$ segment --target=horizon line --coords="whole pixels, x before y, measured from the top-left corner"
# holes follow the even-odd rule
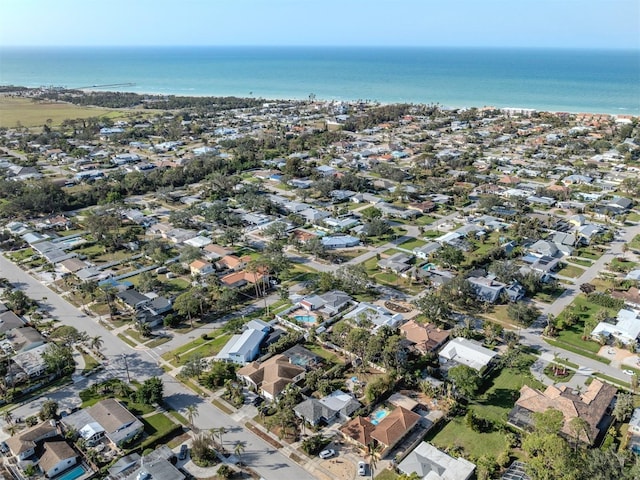
[[[252,44],[126,44],[74,45],[66,45],[62,44],[56,45],[28,45],[5,45],[0,45],[0,49],[23,48],[45,49],[66,48],[76,48],[80,49],[95,48],[254,48],[258,49],[277,48],[326,48],[347,49],[351,48],[358,49],[476,49],[519,50],[556,50],[573,51],[577,50],[596,51],[640,51],[640,45],[633,47],[609,46],[544,46],[524,45],[520,46],[502,45],[359,45],[353,45],[287,44],[260,45]]]

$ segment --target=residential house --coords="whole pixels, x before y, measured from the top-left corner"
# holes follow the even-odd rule
[[[616,316],[615,323],[601,322],[592,330],[591,337],[598,340],[603,336],[609,339],[612,337],[617,340],[626,345],[635,342],[640,335],[640,310],[625,308],[621,308]]]
[[[320,399],[309,397],[294,408],[294,411],[298,417],[314,426],[322,423],[329,424],[335,420],[342,421],[348,420],[354,412],[360,408],[361,404],[351,395],[338,390]]]
[[[352,247],[360,245],[360,241],[358,238],[348,235],[342,235],[340,236],[328,236],[322,237],[321,241],[324,247],[328,249],[336,249]]]
[[[260,392],[263,396],[269,400],[274,401],[289,384],[295,383],[304,378],[306,371],[303,367],[291,364],[288,358],[283,355],[276,355],[261,363],[253,362],[248,364],[238,370],[237,373],[238,377],[251,387]]]
[[[173,464],[175,455],[173,451],[165,445],[161,445],[142,457],[137,454],[132,454],[120,460],[109,469],[109,473],[106,480],[143,480],[147,479],[164,480],[185,480],[185,475]]]
[[[344,317],[346,319],[351,319],[358,324],[364,319],[370,322],[374,325],[373,332],[384,325],[395,328],[404,322],[404,317],[398,313],[393,313],[381,306],[374,305],[366,302],[360,302],[355,309],[347,313]]]
[[[46,373],[47,367],[41,355],[48,349],[49,345],[48,344],[44,344],[32,349],[15,354],[12,358],[13,363],[19,367],[23,371],[25,375],[32,378],[40,376]]]
[[[371,434],[371,438],[375,440],[379,445],[383,446],[383,452],[391,450],[401,440],[410,433],[413,428],[417,425],[421,418],[418,414],[403,407],[397,407],[378,423]]]
[[[475,292],[476,296],[479,300],[493,304],[500,298],[500,294],[504,291],[505,284],[497,281],[491,277],[473,277],[467,277],[467,280],[471,285]]]
[[[227,361],[243,365],[254,360],[258,356],[261,344],[267,335],[268,330],[260,329],[248,328],[241,334],[233,336],[216,356],[217,360]]]
[[[95,445],[105,437],[113,444],[119,446],[143,432],[144,424],[132,414],[117,400],[113,398],[107,398],[93,405],[62,418],[61,421],[67,430],[74,429],[86,441],[89,446]]]
[[[248,284],[256,285],[261,283],[265,285],[268,280],[268,275],[264,272],[249,272],[245,270],[237,272],[233,272],[220,278],[221,283],[231,288],[241,288]]]
[[[426,480],[467,480],[471,478],[474,472],[476,466],[471,462],[461,457],[454,458],[443,452],[429,443],[421,442],[418,446],[407,455],[398,465],[398,470],[407,475],[417,473],[419,479]]]
[[[629,426],[627,432],[628,441],[627,443],[628,447],[632,452],[636,454],[640,454],[640,407],[634,409],[633,413],[629,422]]]
[[[375,429],[375,426],[366,418],[359,416],[350,421],[338,430],[347,441],[354,443],[358,446],[365,448],[373,441],[371,435]]]
[[[70,258],[59,263],[60,269],[65,273],[73,274],[85,268],[89,267],[89,264],[84,261],[77,258]]]
[[[426,200],[428,201],[408,203],[408,209],[415,210],[423,214],[430,213],[436,209],[436,203],[431,200]]]
[[[379,260],[377,264],[381,269],[386,270],[392,271],[393,273],[400,274],[410,269],[411,267],[410,263],[413,259],[412,255],[401,252],[399,252],[386,258]]]
[[[197,259],[190,263],[189,267],[190,269],[191,275],[196,276],[206,276],[215,272],[214,266],[212,263],[199,259]]]
[[[151,299],[134,289],[127,289],[129,290],[124,290],[116,294],[116,297],[122,301],[128,308],[132,310],[136,310],[150,303]]]
[[[58,441],[50,441],[44,442],[44,452],[39,461],[38,465],[47,478],[51,478],[76,465],[78,456],[75,450],[63,439]]]
[[[25,460],[35,454],[37,446],[46,439],[54,437],[58,435],[58,431],[56,427],[47,421],[25,429],[7,439],[6,443],[11,453],[21,461]]]
[[[462,364],[482,373],[486,370],[497,355],[497,353],[489,349],[484,347],[478,342],[460,337],[458,337],[451,340],[439,353],[439,358],[441,367],[448,370],[454,366]]]
[[[424,260],[429,259],[430,255],[434,253],[441,248],[440,244],[436,242],[430,242],[422,246],[414,248],[412,252],[415,256]]]
[[[0,334],[4,334],[10,330],[26,326],[25,325],[25,322],[18,316],[13,312],[9,310],[0,313]]]
[[[400,330],[408,341],[411,342],[413,348],[423,354],[435,351],[447,342],[449,338],[450,332],[436,327],[433,323],[423,324],[418,323],[413,320],[410,320],[400,326]]]
[[[234,255],[226,255],[217,261],[215,265],[218,270],[228,270],[237,271],[241,270],[251,261],[251,257],[249,256],[238,257]]]
[[[215,244],[208,244],[202,249],[204,254],[207,259],[212,260],[216,260],[229,255],[233,252],[233,251]]]
[[[210,238],[203,236],[199,235],[197,236],[189,239],[184,242],[185,245],[188,245],[197,248],[202,248],[212,243],[212,241]]]
[[[520,397],[509,414],[508,419],[509,423],[519,428],[532,427],[534,420],[534,413],[541,413],[551,408],[562,411],[564,421],[560,432],[570,438],[575,438],[575,433],[571,427],[571,419],[580,418],[584,420],[588,426],[588,432],[580,432],[580,440],[588,444],[596,444],[611,424],[611,418],[609,414],[614,404],[617,388],[594,378],[594,381],[582,392],[574,391],[565,385],[558,386],[550,385],[543,392],[525,385],[520,389]]]
[[[25,326],[26,327],[15,328],[6,332],[6,339],[10,341],[13,349],[16,353],[30,350],[45,344],[45,338],[35,329],[33,327]]]
[[[344,292],[336,290],[319,295],[313,295],[306,297],[297,304],[308,311],[316,311],[327,314],[329,316],[333,316],[335,315],[351,304],[352,300],[350,296]]]

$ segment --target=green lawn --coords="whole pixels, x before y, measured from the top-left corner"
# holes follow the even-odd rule
[[[519,396],[519,391],[525,384],[534,388],[543,389],[544,385],[532,377],[526,365],[519,369],[506,368],[488,377],[483,384],[484,392],[473,402],[469,406],[479,418],[485,419],[495,423],[498,427],[506,423],[508,413],[513,407],[516,400]],[[441,430],[434,434],[428,434],[426,440],[431,442],[439,448],[444,449],[456,446],[462,447],[465,457],[473,456],[492,455],[495,459],[506,447],[504,433],[498,430],[483,433],[475,432],[467,427],[463,417],[456,417]],[[536,359],[533,355],[525,354],[529,365]]]
[[[169,431],[176,424],[162,413],[152,415],[148,416],[141,419],[145,427],[145,432],[149,435],[157,435],[159,436]]]
[[[397,480],[399,476],[395,471],[387,469],[385,469],[375,476],[375,480]]]
[[[506,448],[507,444],[503,433],[496,431],[488,433],[479,433],[473,431],[465,425],[464,418],[458,417],[452,420],[440,431],[432,438],[427,433],[426,441],[428,441],[438,448],[444,450],[448,448],[457,446],[463,448],[465,457],[480,457],[484,455],[496,458]]]
[[[197,355],[199,355],[204,358],[213,356],[220,352],[222,348],[228,341],[231,337],[231,334],[224,334],[211,340],[185,355],[182,356],[180,360],[180,364],[183,364],[191,358]]]
[[[640,249],[640,235],[636,235],[628,244],[629,247],[633,249]]]
[[[534,300],[545,303],[550,303],[554,302],[557,298],[561,296],[565,289],[560,287],[552,287],[548,285],[544,285],[542,290],[536,293],[533,297]]]
[[[411,239],[406,241],[399,245],[399,247],[409,250],[420,247],[426,244],[427,243],[423,240],[417,239],[418,238],[411,237]]]
[[[422,215],[424,216],[419,217],[413,221],[413,223],[419,226],[423,226],[430,225],[436,221],[437,219],[436,217],[428,215]]]
[[[624,259],[620,260],[618,258],[614,258],[610,263],[610,267],[612,271],[627,273],[635,269],[639,263]]]
[[[488,419],[498,423],[506,423],[508,412],[513,408],[515,401],[519,396],[519,392],[523,385],[527,385],[533,388],[544,388],[543,384],[531,376],[527,367],[520,370],[506,368],[502,369],[496,376],[491,376],[485,381],[486,390],[478,400],[472,407],[476,414],[480,417]],[[535,361],[535,357],[531,355],[527,355],[530,365]]]
[[[340,359],[336,354],[325,349],[315,343],[308,343],[303,346],[315,354],[321,357],[330,363],[335,364],[342,363]]]
[[[569,257],[568,260],[571,263],[586,267],[590,267],[593,263],[591,260],[579,258],[577,257]]]
[[[31,248],[27,248],[25,249],[19,250],[12,252],[6,254],[7,257],[11,259],[15,263],[19,263],[33,256],[35,251]]]
[[[576,252],[576,256],[588,259],[595,260],[599,259],[602,255],[602,252],[591,247],[582,247],[584,248],[579,248]]]
[[[574,375],[576,371],[569,369],[563,369],[561,365],[551,363],[544,368],[544,373],[555,382],[568,382]]]
[[[557,274],[565,277],[574,278],[580,277],[585,271],[585,270],[579,267],[572,265],[568,264],[565,264],[565,265]]]
[[[640,214],[637,213],[632,211],[627,216],[627,220],[631,222],[640,222]]]

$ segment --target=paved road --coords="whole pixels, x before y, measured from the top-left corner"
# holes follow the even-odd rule
[[[245,448],[242,458],[247,464],[265,478],[284,480],[310,480],[314,478],[311,474],[278,452],[269,453],[273,448],[212,405],[208,400],[199,397],[174,378],[164,373],[157,365],[157,354],[150,350],[136,350],[127,345],[105,328],[98,324],[97,320],[86,315],[8,260],[0,254],[0,277],[5,277],[30,297],[39,301],[52,316],[64,323],[85,331],[91,336],[100,335],[104,341],[102,351],[109,361],[108,370],[103,376],[117,376],[123,380],[127,380],[127,369],[130,377],[140,381],[153,376],[160,376],[164,383],[165,401],[172,409],[184,411],[188,405],[197,405],[198,414],[195,424],[202,429],[209,429],[215,427],[225,427],[229,433],[224,436],[224,443],[229,446],[237,441],[244,442]],[[65,406],[76,404],[77,392],[87,387],[92,378],[62,389],[55,393],[47,396],[55,399]],[[15,410],[13,416],[27,416],[37,410],[44,399],[37,399]],[[187,336],[183,343],[191,341]]]

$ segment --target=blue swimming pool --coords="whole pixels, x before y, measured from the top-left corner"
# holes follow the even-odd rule
[[[436,265],[432,263],[427,263],[421,267],[423,271],[424,270],[427,271],[435,269]]]
[[[54,478],[57,480],[74,480],[82,476],[86,473],[86,469],[81,465],[77,465],[77,466],[69,470]]]
[[[390,412],[390,410],[386,408],[377,408],[370,416],[370,422],[374,425],[378,425],[380,421],[382,421]]]
[[[311,315],[297,315],[293,317],[300,322],[309,323],[316,323],[317,319],[315,316]]]

